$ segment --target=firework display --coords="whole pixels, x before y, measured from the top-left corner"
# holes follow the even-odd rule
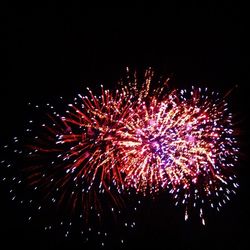
[[[235,193],[238,186],[234,168],[238,158],[238,149],[232,122],[232,115],[228,109],[228,105],[224,98],[206,88],[174,89],[170,88],[168,79],[157,81],[158,87],[154,87],[156,79],[152,70],[148,69],[145,74],[142,84],[135,74],[130,76],[129,70],[127,78],[116,91],[106,90],[101,86],[99,95],[95,95],[89,88],[86,96],[79,94],[63,113],[58,111],[50,104],[46,105],[49,110],[46,122],[38,125],[36,121],[31,120],[28,130],[32,136],[27,141],[23,150],[15,148],[15,152],[23,159],[23,168],[19,177],[14,177],[15,184],[23,182],[34,192],[38,192],[43,204],[52,203],[57,207],[66,209],[69,214],[74,214],[76,210],[85,224],[89,224],[91,210],[96,216],[96,220],[101,221],[107,211],[114,212],[126,207],[125,197],[132,193],[141,194],[149,198],[165,191],[170,193],[175,204],[183,206],[186,220],[189,216],[189,211],[194,208],[199,211],[201,222],[205,225],[204,209],[213,208],[218,209]],[[40,210],[42,206],[38,202],[37,209]]]

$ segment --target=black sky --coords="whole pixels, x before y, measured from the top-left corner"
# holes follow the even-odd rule
[[[245,28],[239,7],[228,4],[224,6],[214,6],[198,7],[192,6],[173,9],[168,7],[143,9],[109,8],[85,9],[77,6],[60,9],[51,7],[29,8],[9,7],[4,14],[6,18],[5,48],[8,55],[0,86],[0,95],[1,127],[0,138],[4,143],[15,134],[21,133],[26,113],[26,102],[31,101],[39,102],[62,95],[72,97],[83,87],[89,86],[93,88],[102,84],[111,88],[115,86],[126,66],[139,70],[144,70],[150,65],[160,74],[168,74],[173,77],[173,81],[182,86],[197,84],[213,87],[223,92],[228,90],[237,84],[238,88],[232,94],[232,108],[242,120],[239,124],[241,131],[241,143],[243,154],[239,169],[241,186],[239,193],[223,211],[212,219],[205,228],[196,223],[184,223],[178,212],[174,212],[163,202],[152,204],[141,215],[141,223],[125,249],[130,249],[134,245],[139,249],[244,249],[244,242],[248,242],[249,222],[247,199],[249,195],[247,184],[248,167],[247,154],[249,147],[249,134],[248,130],[249,119],[248,108],[249,104],[248,87],[244,79],[245,66],[243,62],[245,58],[242,46],[242,38]],[[22,222],[22,213],[8,200],[7,187],[1,184],[1,219],[0,234],[1,243],[28,249],[88,249],[76,242],[70,243],[60,239],[59,235],[45,235],[39,231],[39,226],[30,227]]]

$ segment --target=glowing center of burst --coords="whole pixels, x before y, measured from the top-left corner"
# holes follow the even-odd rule
[[[150,146],[151,150],[157,152],[159,150],[160,146],[161,145],[157,142],[159,141],[155,141],[151,142]]]

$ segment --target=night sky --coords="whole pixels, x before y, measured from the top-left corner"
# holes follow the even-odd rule
[[[126,66],[142,72],[150,66],[159,74],[171,76],[173,84],[189,87],[193,84],[210,87],[225,93],[236,85],[239,85],[232,93],[230,106],[237,117],[237,126],[240,130],[239,137],[241,152],[238,170],[239,174],[240,189],[237,195],[223,208],[221,213],[211,214],[206,227],[202,226],[197,219],[185,222],[182,211],[174,208],[162,197],[146,204],[137,219],[137,230],[128,236],[128,240],[122,249],[157,249],[246,249],[245,243],[249,242],[249,208],[247,203],[249,195],[248,179],[249,153],[249,92],[244,77],[246,67],[243,62],[245,58],[242,46],[242,38],[245,28],[240,8],[229,4],[223,7],[208,6],[204,7],[189,6],[175,9],[166,7],[145,9],[115,8],[85,9],[79,6],[68,6],[59,10],[50,6],[42,8],[28,8],[11,7],[4,11],[6,22],[4,33],[5,47],[7,58],[1,79],[0,90],[0,110],[1,114],[0,133],[0,144],[7,143],[14,135],[21,135],[28,112],[26,106],[29,101],[40,103],[52,100],[61,95],[70,98],[89,85],[93,90],[101,84],[108,88],[114,88],[122,75]],[[41,230],[40,225],[30,225],[24,222],[24,213],[16,204],[11,202],[8,193],[9,187],[1,183],[0,243],[10,245],[0,249],[24,248],[29,249],[92,249],[91,244],[85,245],[79,241],[67,240],[55,232],[45,233]]]

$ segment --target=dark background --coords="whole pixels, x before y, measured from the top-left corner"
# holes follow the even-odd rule
[[[153,8],[114,8],[86,9],[79,6],[69,6],[60,10],[51,6],[40,8],[29,8],[9,7],[3,13],[6,19],[6,27],[4,35],[5,43],[4,49],[8,54],[0,85],[0,102],[1,122],[0,139],[4,144],[13,136],[22,132],[27,110],[26,106],[27,102],[42,102],[60,96],[73,97],[83,87],[89,86],[93,88],[101,84],[110,88],[114,87],[127,66],[140,71],[152,66],[158,74],[170,75],[177,86],[189,86],[193,84],[208,86],[220,91],[225,92],[237,84],[238,88],[234,89],[230,101],[231,108],[236,114],[237,124],[240,128],[241,159],[239,163],[239,179],[241,187],[238,194],[220,213],[211,218],[206,227],[201,226],[197,221],[184,223],[182,213],[171,209],[164,201],[148,204],[140,216],[138,228],[123,249],[130,249],[135,246],[140,249],[246,249],[245,243],[249,242],[249,211],[247,201],[249,194],[247,181],[249,173],[248,167],[249,137],[249,116],[248,112],[249,100],[248,86],[244,77],[246,66],[242,63],[246,60],[242,46],[242,39],[245,29],[240,7],[228,4],[218,7],[209,5],[205,7],[192,6],[177,8],[162,7],[157,9]],[[18,248],[33,249],[88,249],[89,246],[82,245],[78,242],[66,241],[55,234],[43,234],[37,225],[30,226],[23,222],[23,214],[15,204],[9,201],[6,185],[1,184],[0,243],[9,245],[0,249]]]

